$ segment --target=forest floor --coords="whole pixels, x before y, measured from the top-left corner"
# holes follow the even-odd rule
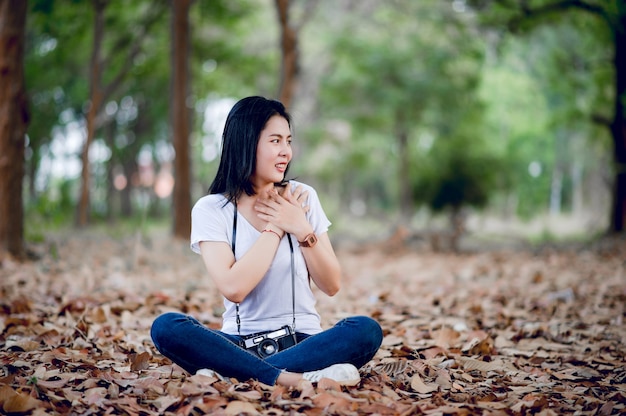
[[[455,254],[394,240],[365,244],[341,244],[336,248],[346,277],[341,291],[334,297],[317,296],[324,327],[348,315],[363,314],[376,318],[384,329],[383,345],[374,359],[361,369],[362,381],[356,387],[343,388],[326,379],[316,384],[304,382],[296,389],[268,386],[252,380],[231,380],[187,374],[156,351],[148,335],[151,322],[158,314],[175,309],[194,315],[209,326],[219,328],[222,305],[220,296],[205,275],[200,257],[190,252],[187,242],[173,240],[163,232],[144,236],[106,236],[95,231],[47,235],[44,241],[31,247],[38,258],[21,264],[6,258],[0,265],[0,414],[110,414],[149,415],[244,414],[427,415],[626,414],[626,238],[601,239],[592,243],[560,246],[477,249]]]

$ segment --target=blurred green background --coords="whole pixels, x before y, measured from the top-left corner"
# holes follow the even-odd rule
[[[290,174],[316,187],[333,225],[335,239],[385,239],[403,227],[411,236],[435,232],[541,240],[551,238],[589,238],[614,228],[611,215],[615,199],[615,140],[608,126],[616,115],[615,28],[606,23],[612,21],[624,32],[624,7],[621,1],[562,2],[563,8],[550,10],[551,1],[425,0],[293,0],[288,3],[288,25],[295,37],[296,67],[288,108],[293,115],[295,156]],[[90,102],[95,10],[100,6],[103,19],[101,46],[102,88],[112,87],[101,107],[89,153],[89,224],[147,227],[151,224],[171,227],[175,177],[172,137],[172,5],[165,1],[30,0],[27,18],[25,61],[25,82],[30,104],[24,195],[26,240],[41,238],[45,230],[73,225],[81,187],[81,161]],[[188,9],[189,137],[191,183],[189,192],[191,203],[206,193],[218,164],[222,124],[231,105],[242,96],[261,95],[277,99],[284,92],[285,72],[282,64],[285,54],[277,0],[197,0]],[[567,3],[592,4],[606,15],[574,6]]]

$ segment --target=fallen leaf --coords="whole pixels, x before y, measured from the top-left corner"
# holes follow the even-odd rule
[[[130,367],[131,371],[138,371],[145,370],[149,368],[150,354],[147,352],[142,352],[131,357],[131,365]]]
[[[436,384],[426,384],[422,379],[419,374],[416,373],[412,376],[410,385],[413,390],[418,393],[425,394],[431,393],[438,390],[439,386]]]
[[[260,414],[252,403],[243,401],[230,401],[224,411],[226,415],[233,416],[244,414],[249,415],[258,415]]]

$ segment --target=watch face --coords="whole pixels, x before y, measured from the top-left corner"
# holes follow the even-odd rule
[[[312,247],[318,242],[317,237],[315,234],[311,234],[307,236],[306,236],[304,240],[305,241],[300,242],[303,247]]]

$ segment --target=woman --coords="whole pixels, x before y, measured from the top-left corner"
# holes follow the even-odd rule
[[[372,358],[382,343],[382,329],[373,319],[361,316],[344,319],[329,329],[322,330],[309,280],[331,297],[340,289],[340,266],[326,231],[330,224],[313,187],[285,178],[292,157],[290,117],[280,102],[259,97],[248,97],[237,102],[228,115],[223,134],[222,153],[218,171],[207,195],[197,202],[192,211],[191,249],[202,256],[207,272],[224,298],[223,326],[220,331],[209,329],[192,317],[178,313],[166,313],[155,320],[151,332],[154,344],[161,353],[191,373],[211,371],[241,380],[256,379],[269,385],[297,386],[302,378],[314,382],[329,377],[343,385],[356,385],[360,380],[358,369]]]

